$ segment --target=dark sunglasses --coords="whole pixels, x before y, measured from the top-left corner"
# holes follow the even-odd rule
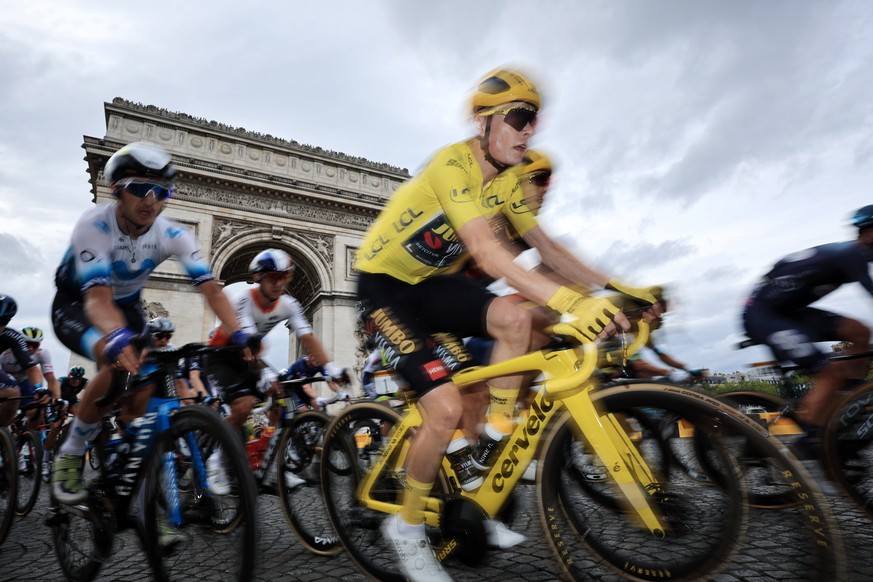
[[[504,115],[504,122],[518,132],[521,132],[529,123],[532,129],[536,129],[537,117],[537,112],[528,108],[517,107],[505,110],[498,110],[493,113]]]
[[[544,188],[548,187],[550,183],[550,172],[540,172],[535,174],[534,174],[528,178],[528,182],[529,182],[539,187]]]
[[[155,333],[157,334],[152,334],[155,339],[162,340],[167,340],[171,338],[172,337],[172,333]]]
[[[146,181],[142,181],[134,179],[124,179],[118,181],[118,185],[123,189],[129,192],[140,199],[144,199],[151,193],[157,201],[164,201],[172,195],[173,191],[171,186],[166,186]]]

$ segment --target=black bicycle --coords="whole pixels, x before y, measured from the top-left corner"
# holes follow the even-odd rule
[[[131,424],[131,429],[122,437],[98,439],[89,454],[91,460],[84,470],[89,499],[84,504],[73,506],[62,504],[52,496],[52,514],[47,523],[52,527],[55,548],[62,570],[70,580],[92,580],[110,555],[116,531],[132,527],[136,529],[156,580],[179,579],[196,570],[203,580],[251,580],[255,561],[256,513],[256,490],[240,440],[218,414],[205,406],[193,405],[183,406],[175,391],[174,377],[177,363],[181,358],[197,355],[226,356],[239,348],[210,348],[195,343],[179,349],[149,353],[139,376],[126,382],[116,382],[111,391],[97,405],[103,406],[111,402],[124,390],[156,385],[144,417]],[[211,490],[205,464],[218,449],[224,449],[224,467],[232,484],[230,493],[221,495]]]

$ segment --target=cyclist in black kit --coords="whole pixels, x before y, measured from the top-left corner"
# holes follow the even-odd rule
[[[43,388],[41,371],[35,358],[28,348],[24,337],[19,331],[6,327],[17,312],[17,304],[13,298],[6,295],[0,294],[0,353],[10,349],[20,368],[26,376],[33,391]],[[16,398],[20,396],[20,390],[15,378],[0,370],[0,398]],[[0,426],[6,426],[14,417],[19,405],[18,400],[11,400],[0,404]]]
[[[840,341],[849,342],[848,354],[859,353],[867,349],[871,331],[858,320],[808,306],[846,283],[858,282],[873,297],[873,285],[868,268],[873,259],[873,204],[857,210],[851,223],[858,228],[857,240],[822,245],[794,253],[779,261],[756,287],[746,304],[743,317],[746,332],[751,339],[769,346],[780,361],[792,361],[812,374],[813,388],[803,399],[801,413],[806,423],[806,443],[815,447],[819,427],[824,421],[827,403],[848,381],[863,378],[867,372],[868,359],[860,359],[837,362],[829,361],[826,354],[813,342]]]

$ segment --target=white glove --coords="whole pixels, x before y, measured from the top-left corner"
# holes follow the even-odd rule
[[[326,406],[327,402],[325,398],[321,397],[317,397],[315,400],[316,404],[320,407],[323,408]]]

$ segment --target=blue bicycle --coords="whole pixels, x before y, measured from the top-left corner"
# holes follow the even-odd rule
[[[210,348],[194,343],[179,349],[149,353],[139,376],[117,385],[97,405],[102,406],[114,401],[120,391],[155,385],[155,394],[150,400],[146,414],[130,425],[124,437],[96,440],[84,473],[89,493],[88,503],[75,506],[64,505],[52,497],[52,514],[47,523],[52,527],[55,547],[62,570],[70,580],[92,580],[111,554],[115,531],[135,527],[156,580],[179,579],[195,575],[203,580],[251,580],[255,559],[256,511],[256,489],[239,436],[214,411],[202,405],[183,405],[175,390],[175,369],[179,359],[191,356],[238,357],[238,348]],[[224,463],[232,490],[221,495],[210,488],[205,463],[222,448]]]

